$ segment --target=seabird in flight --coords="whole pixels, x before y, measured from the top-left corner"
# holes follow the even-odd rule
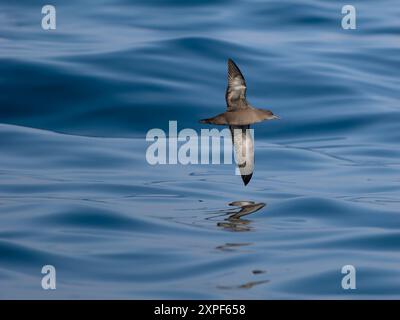
[[[238,66],[230,59],[228,59],[228,86],[225,95],[227,107],[227,111],[211,118],[200,120],[201,123],[220,125],[228,125],[230,129],[234,146],[236,158],[242,179],[245,185],[248,184],[252,176],[254,168],[254,142],[249,129],[251,124],[267,120],[279,119],[269,110],[257,109],[250,105],[246,98],[246,82]]]

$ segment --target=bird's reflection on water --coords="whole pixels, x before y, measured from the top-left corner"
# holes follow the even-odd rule
[[[249,215],[262,209],[267,204],[263,203],[256,203],[252,201],[234,201],[228,205],[236,208],[223,211],[223,214],[218,216],[229,216],[222,221],[217,222],[217,226],[225,230],[234,231],[251,231],[251,221],[246,219],[242,219],[242,217]],[[263,279],[253,279],[244,283],[235,284],[217,285],[218,289],[228,290],[243,289],[250,289],[255,286],[268,283],[271,280]],[[253,243],[224,243],[226,244],[217,246],[216,249],[227,252],[231,251],[235,251],[240,248],[251,246]],[[256,269],[251,272],[253,276],[257,276],[266,272],[265,270]]]
[[[253,243],[225,243],[225,244],[217,246],[216,249],[223,251],[230,252],[234,251],[239,248],[243,246],[249,246]]]
[[[234,285],[230,286],[231,285],[224,286],[226,285],[220,285],[216,287],[219,289],[227,289],[225,290],[234,289],[250,289],[253,287],[257,285],[264,284],[269,282],[269,280],[261,280],[259,281],[250,281],[243,284],[238,285]]]
[[[259,210],[263,208],[267,204],[263,203],[256,203],[252,201],[236,201],[229,204],[231,206],[237,207],[236,209],[227,211],[228,217],[223,220],[225,221],[218,222],[217,226],[230,231],[250,231],[251,227],[250,225],[251,221],[246,219],[242,219],[242,217],[246,216]]]

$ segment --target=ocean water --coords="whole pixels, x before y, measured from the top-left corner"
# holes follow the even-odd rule
[[[0,2],[0,298],[74,299],[323,299],[400,298],[400,77],[400,7],[395,0],[355,0],[351,2],[357,9],[357,30],[341,29],[342,7],[347,1],[288,0],[264,1],[210,1],[156,0],[50,1],[57,9],[57,30],[45,31],[41,29],[41,1]],[[150,165],[146,160],[146,133],[153,128],[168,130],[168,120],[178,121],[178,129],[191,128],[199,132],[204,127],[197,120],[225,111],[226,61],[230,57],[239,65],[246,78],[249,101],[256,106],[273,110],[282,119],[255,125],[255,172],[249,185],[245,187],[232,165]],[[56,267],[57,290],[43,290],[41,269],[45,264]],[[345,264],[356,268],[356,290],[343,290],[341,284]]]

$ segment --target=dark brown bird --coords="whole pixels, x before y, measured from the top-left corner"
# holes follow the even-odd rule
[[[232,137],[232,141],[234,145],[237,163],[245,186],[248,184],[252,176],[254,168],[254,142],[249,130],[251,124],[267,120],[279,119],[269,110],[259,109],[252,107],[246,98],[246,82],[238,66],[230,59],[228,59],[228,85],[225,96],[227,107],[227,111],[211,118],[200,120],[201,123],[220,125],[228,125],[231,131]]]

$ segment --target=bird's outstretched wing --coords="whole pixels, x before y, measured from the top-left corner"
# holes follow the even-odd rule
[[[250,125],[244,126],[230,126],[230,129],[232,137],[232,141],[234,146],[235,156],[239,172],[245,185],[248,184],[252,176],[254,169],[254,143],[253,138],[250,131]]]
[[[234,111],[238,109],[245,108],[247,107],[246,94],[246,85],[245,80],[240,70],[234,62],[230,59],[228,59],[228,85],[225,96],[226,100],[227,106],[228,111]]]

